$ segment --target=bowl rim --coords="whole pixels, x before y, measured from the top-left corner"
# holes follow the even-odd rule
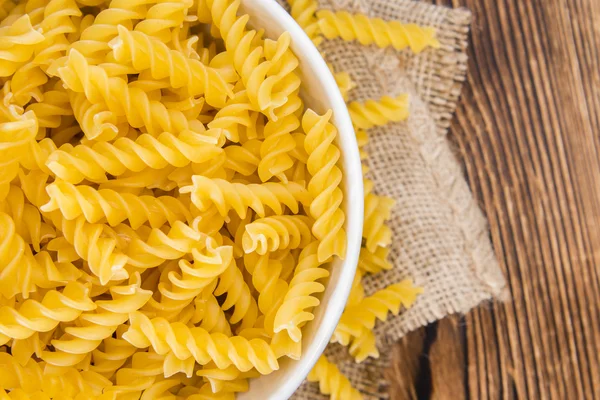
[[[328,98],[326,102],[333,111],[333,122],[338,131],[336,145],[340,148],[343,162],[344,201],[346,202],[346,216],[347,250],[345,259],[341,261],[342,271],[334,291],[328,301],[337,303],[337,307],[327,307],[321,324],[315,334],[314,341],[308,349],[304,349],[300,360],[292,361],[294,373],[289,380],[269,394],[269,398],[280,400],[289,398],[301,384],[326,348],[341,316],[351,289],[357,267],[362,237],[364,201],[362,166],[354,129],[347,107],[333,75],[318,49],[304,31],[286,10],[275,0],[242,0],[242,8],[258,7],[275,20],[279,20],[291,37],[291,47],[297,57],[317,72],[317,78],[327,94]],[[248,395],[252,395],[252,379]],[[319,307],[326,306],[322,303]],[[243,394],[240,398],[246,398]]]

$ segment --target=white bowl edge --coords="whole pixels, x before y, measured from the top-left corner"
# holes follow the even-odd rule
[[[361,243],[363,220],[363,188],[362,169],[355,134],[347,108],[330,70],[313,43],[291,16],[274,0],[242,0],[242,12],[250,15],[250,23],[255,27],[264,29],[267,37],[276,38],[285,31],[290,33],[292,40],[291,48],[299,59],[304,99],[309,107],[322,114],[329,109],[333,109],[333,122],[338,130],[337,144],[342,152],[344,203],[344,209],[346,214],[347,252],[345,260],[335,260],[330,267],[331,275],[321,301],[321,305],[315,310],[315,319],[303,328],[303,346],[301,360],[281,360],[280,369],[272,374],[251,380],[249,391],[238,396],[239,400],[262,399],[284,400],[290,397],[306,377],[328,344],[346,303],[356,270]]]

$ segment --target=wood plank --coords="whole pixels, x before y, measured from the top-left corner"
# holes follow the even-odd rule
[[[452,336],[447,322],[440,323],[429,356],[436,355],[429,368],[432,398],[445,391],[446,376],[456,362],[456,353],[464,352],[466,365],[465,397],[481,399],[567,399],[600,398],[600,360],[599,265],[600,233],[600,32],[596,27],[600,17],[600,2],[593,0],[435,0],[437,4],[469,7],[475,15],[469,52],[469,71],[466,85],[450,134],[464,162],[466,175],[474,194],[489,220],[492,242],[508,279],[512,303],[484,305],[465,317],[464,346]]]

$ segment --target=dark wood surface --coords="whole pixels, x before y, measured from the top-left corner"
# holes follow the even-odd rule
[[[486,304],[463,317],[455,316],[411,334],[398,343],[394,351],[394,365],[389,371],[393,399],[600,399],[600,281],[600,0],[433,0],[438,4],[468,7],[474,13],[468,79],[449,135],[464,163],[466,176],[476,197],[489,220],[492,241],[509,285],[512,300],[504,304]]]

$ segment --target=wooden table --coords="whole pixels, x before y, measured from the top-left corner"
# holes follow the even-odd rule
[[[468,77],[450,134],[464,162],[467,178],[476,197],[489,220],[493,244],[507,278],[512,297],[509,303],[484,305],[463,317],[452,317],[409,335],[396,346],[394,367],[389,371],[394,399],[600,399],[600,281],[600,0],[435,0],[439,4],[468,7],[474,13]]]

